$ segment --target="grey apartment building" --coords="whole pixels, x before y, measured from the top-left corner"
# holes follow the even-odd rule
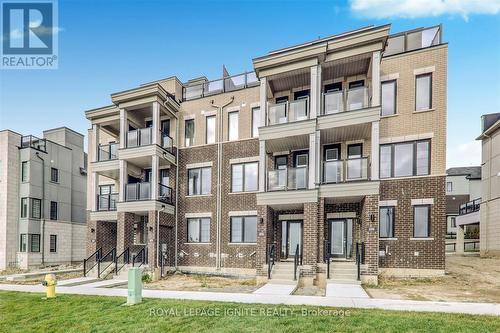
[[[0,131],[0,270],[15,267],[25,269],[36,267],[71,263],[81,261],[85,258],[86,226],[86,154],[84,150],[83,135],[64,127],[43,131],[43,139],[28,135],[24,136],[10,130]]]
[[[324,280],[333,262],[359,263],[361,282],[376,284],[379,274],[398,276],[428,276],[444,274],[446,222],[445,167],[446,133],[447,44],[442,41],[442,26],[437,26],[390,34],[390,25],[367,27],[277,50],[253,59],[254,71],[231,76],[225,70],[222,78],[211,81],[204,77],[182,82],[174,76],[111,95],[112,105],[85,111],[91,126],[89,133],[89,158],[87,256],[114,252],[120,259],[129,256],[155,270],[162,264],[186,271],[252,275],[264,280],[273,278],[273,263],[297,260],[299,277],[305,285]]]

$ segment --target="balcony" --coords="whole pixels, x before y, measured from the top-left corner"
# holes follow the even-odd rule
[[[111,193],[109,194],[102,194],[97,196],[97,211],[115,211],[116,209],[116,204],[118,200],[118,193]]]
[[[109,144],[99,144],[98,155],[98,161],[105,161],[114,160],[118,158],[118,156],[117,151],[119,147],[119,143],[111,143]]]
[[[343,160],[329,161],[323,161],[323,183],[326,184],[339,183],[353,181],[359,181],[368,180],[369,169],[369,165],[368,158],[360,158]]]
[[[464,215],[479,211],[480,210],[481,198],[477,198],[479,199],[476,199],[460,205],[459,208],[459,215]]]
[[[153,144],[153,131],[152,127],[143,128],[132,130],[127,133],[127,148],[132,148],[141,146],[145,146]],[[160,146],[169,152],[173,153],[173,139],[168,135],[164,133],[160,132]]]
[[[422,28],[404,32],[390,36],[387,42],[387,46],[383,55],[388,56],[396,54],[429,47],[441,44],[441,34],[442,30],[440,25],[428,28]]]
[[[296,168],[290,168],[268,171],[268,191],[277,191],[298,190],[302,190],[307,189],[308,181],[308,167],[300,167]]]
[[[322,115],[326,115],[349,111],[360,110],[369,107],[369,95],[367,87],[360,87],[347,90],[337,91],[326,93],[323,94],[323,102]]]
[[[21,139],[21,148],[33,148],[41,151],[46,152],[46,141],[45,139],[41,139],[37,137],[32,135],[27,135],[29,136],[22,136]]]
[[[232,76],[189,86],[183,88],[183,100],[186,101],[204,97],[222,93],[229,92],[259,85],[259,82],[254,71],[241,74]]]
[[[275,104],[270,104],[268,107],[268,125],[271,125],[289,123],[309,119],[309,98],[286,102]]]
[[[133,201],[152,200],[151,183],[149,182],[142,182],[136,183],[126,184],[125,191],[125,201],[129,202]],[[158,183],[158,195],[157,200],[170,204],[172,204],[173,200],[172,193],[173,193],[171,188],[165,185]]]

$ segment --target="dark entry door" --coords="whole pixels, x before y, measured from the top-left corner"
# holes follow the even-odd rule
[[[295,254],[297,246],[299,246],[299,254],[303,253],[302,252],[302,221],[282,221],[281,240],[281,257],[285,259],[289,258],[293,258]]]
[[[350,258],[352,255],[352,219],[333,219],[329,220],[330,248],[330,256],[337,258]]]

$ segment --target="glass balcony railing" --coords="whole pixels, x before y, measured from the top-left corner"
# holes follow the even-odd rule
[[[324,114],[329,114],[338,113],[344,111],[343,103],[344,99],[344,96],[343,91],[336,91],[332,92],[326,93],[323,96],[324,103],[324,109],[323,107]]]
[[[268,171],[268,191],[276,191],[295,190],[306,189],[308,184],[308,167],[299,167],[297,168],[290,168],[275,170]]]
[[[129,148],[149,145],[153,143],[153,131],[152,127],[145,128],[132,130],[127,133],[127,147]],[[170,136],[165,133],[160,133],[160,146],[165,149],[172,153],[173,153],[173,140]]]
[[[427,28],[421,28],[396,34],[389,37],[387,43],[383,56],[387,56],[428,47],[441,44],[441,26],[434,26]]]
[[[152,198],[151,193],[151,182],[140,182],[136,183],[126,184],[125,193],[125,200],[128,201],[149,200]],[[158,193],[157,200],[169,203],[173,203],[173,191],[170,187],[160,183],[158,185]]]
[[[356,88],[350,89],[346,91],[347,99],[347,107],[346,111],[358,110],[363,108],[368,107],[368,88],[366,87],[360,87]]]
[[[363,180],[368,180],[368,176],[369,168],[368,158],[364,157],[365,158],[357,158],[344,160],[326,161],[323,162],[323,183],[337,183],[350,181]]]
[[[97,210],[100,211],[111,211],[116,210],[116,203],[118,200],[118,193],[112,193],[108,194],[102,194],[97,196]]]
[[[292,101],[274,104],[270,104],[268,108],[268,124],[271,125],[280,124],[305,120],[309,118],[309,98]]]
[[[460,205],[459,208],[459,215],[463,215],[478,211],[480,210],[481,198],[477,198],[479,199],[476,199]]]
[[[347,90],[330,92],[323,94],[323,103],[322,114],[325,115],[339,113],[341,112],[357,110],[369,107],[370,106],[369,99],[369,91],[368,87],[358,87]]]
[[[202,83],[189,86],[183,88],[183,100],[190,100],[203,97],[221,93],[228,92],[259,85],[259,82],[255,73],[256,72],[249,72],[240,74]]]
[[[117,159],[117,152],[119,145],[118,143],[109,143],[111,144],[107,144],[103,145],[101,144],[99,145],[98,154],[98,161],[104,161]]]

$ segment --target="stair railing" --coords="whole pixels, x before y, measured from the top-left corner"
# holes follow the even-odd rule
[[[268,279],[272,278],[271,277],[271,272],[273,267],[275,263],[275,251],[276,245],[274,244],[268,244],[267,262],[268,266]]]
[[[84,277],[86,277],[89,271],[98,263],[100,258],[102,254],[102,247],[98,249],[88,257],[89,258],[84,259],[83,266],[83,273]]]
[[[130,252],[129,248],[126,248],[120,255],[116,256],[115,263],[115,274],[119,274],[117,273],[126,265],[130,263]],[[120,261],[123,261],[122,265],[121,263],[120,265]]]
[[[145,246],[135,255],[133,255],[132,260],[132,266],[135,267],[135,264],[138,263],[138,267],[142,266],[142,265],[147,263],[147,247]]]
[[[360,280],[361,270],[361,265],[364,264],[365,258],[364,260],[365,254],[365,246],[364,242],[357,242],[356,245],[356,253],[357,273],[357,278],[358,282]]]
[[[330,279],[330,264],[331,260],[330,247],[330,242],[329,240],[325,240],[324,243],[324,260],[327,266],[327,279]]]
[[[299,244],[297,244],[294,256],[294,280],[297,280],[297,269],[300,263],[301,266],[302,265],[302,261],[300,253],[300,249]]]
[[[107,267],[108,268],[115,263],[116,257],[116,248],[113,248],[105,255],[98,261],[98,278],[101,278],[101,274],[106,271]],[[109,263],[106,263],[107,260],[109,260]],[[109,275],[109,271],[108,273],[104,278],[108,275]],[[105,267],[102,266],[105,265]]]

